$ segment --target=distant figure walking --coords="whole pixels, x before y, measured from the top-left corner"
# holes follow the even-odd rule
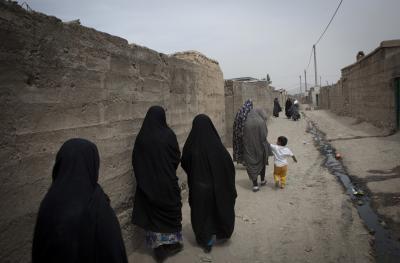
[[[184,145],[181,165],[187,174],[189,190],[189,204],[191,208],[191,222],[198,244],[202,246],[206,252],[210,252],[215,240],[225,240],[230,238],[234,230],[235,218],[235,213],[234,208],[237,195],[235,184],[235,170],[233,162],[228,152],[222,143],[218,133],[209,117],[203,114],[199,114],[193,121],[192,129]]]
[[[290,110],[291,116],[294,121],[298,121],[296,120],[300,119],[299,106],[298,102],[299,101],[295,100]]]
[[[273,115],[275,117],[279,117],[279,112],[283,111],[282,110],[282,109],[279,103],[278,98],[275,98],[274,100]]]
[[[290,110],[292,106],[292,102],[290,98],[289,97],[286,101],[285,106],[285,114],[289,120],[291,117],[291,112]]]
[[[244,125],[246,121],[248,113],[253,109],[253,104],[251,100],[246,100],[246,101],[242,107],[237,113],[234,121],[233,130],[233,160],[237,162],[238,163],[243,163],[243,135]]]
[[[69,263],[74,262],[103,263],[124,263],[128,262],[118,220],[111,206],[108,198],[98,183],[100,159],[96,145],[89,141],[82,139],[71,139],[64,143],[57,154],[52,173],[52,183],[46,195],[41,203],[34,232],[32,252],[32,263]]]
[[[176,136],[172,130],[167,126],[165,112],[163,108],[158,106],[152,106],[147,113],[140,131],[135,142],[132,157],[133,168],[136,180],[136,188],[132,218],[132,223],[146,230],[146,243],[148,247],[153,249],[155,257],[158,261],[162,261],[167,257],[182,250],[182,236],[181,231],[182,227],[181,222],[182,218],[181,209],[182,205],[176,170],[180,161],[180,152]]]
[[[245,124],[243,142],[244,149],[243,158],[245,162],[248,175],[253,184],[253,191],[256,192],[259,190],[258,181],[258,174],[261,178],[261,186],[264,186],[266,184],[265,175],[266,169],[266,165],[268,165],[268,158],[272,153],[267,138],[268,132],[266,122],[267,116],[264,110],[258,109],[254,109],[247,115],[247,120]]]

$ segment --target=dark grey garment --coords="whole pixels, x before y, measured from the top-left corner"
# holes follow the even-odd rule
[[[264,120],[265,124],[267,123],[268,115],[265,109],[256,108],[255,110],[258,115]],[[266,152],[267,154],[266,163],[268,166],[268,158],[269,156],[273,156],[272,150],[268,141],[268,139],[265,140],[267,140],[266,145]],[[268,133],[268,129],[266,124],[265,126],[266,132],[267,135],[266,136],[267,138]]]
[[[243,145],[244,150],[243,154],[243,158],[246,165],[247,172],[251,180],[257,180],[258,175],[260,174],[263,167],[268,164],[268,158],[271,154],[270,146],[267,140],[268,132],[265,119],[267,115],[263,113],[258,109],[252,109],[248,115],[244,126]]]
[[[267,121],[267,113],[264,109],[256,108],[255,110],[257,114],[261,117],[262,117],[262,118],[266,123]],[[268,129],[267,132],[268,134]]]

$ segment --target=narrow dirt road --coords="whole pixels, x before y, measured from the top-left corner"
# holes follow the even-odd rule
[[[165,262],[361,262],[374,262],[370,254],[370,235],[363,225],[353,205],[336,178],[321,166],[322,158],[314,146],[310,135],[306,133],[306,123],[304,118],[297,122],[289,121],[281,115],[280,118],[271,119],[268,123],[269,135],[269,141],[275,143],[277,137],[284,134],[289,140],[288,144],[299,160],[297,164],[290,161],[286,188],[282,190],[274,188],[272,178],[272,166],[267,167],[267,176],[268,184],[255,194],[251,190],[251,184],[243,166],[236,166],[236,184],[238,195],[236,206],[236,220],[235,231],[230,241],[224,244],[216,245],[210,254],[205,254],[196,244],[190,221],[190,208],[185,199],[183,210],[183,222],[184,250],[175,256],[170,258]],[[130,255],[130,262],[154,262],[150,251],[146,249],[144,244],[134,253]]]

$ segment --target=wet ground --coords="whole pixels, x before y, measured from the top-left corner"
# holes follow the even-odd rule
[[[351,198],[358,211],[359,215],[370,233],[374,235],[372,245],[374,255],[377,262],[398,262],[400,258],[400,242],[395,237],[395,229],[390,229],[388,225],[384,221],[383,217],[378,215],[371,205],[371,198],[372,193],[366,189],[365,185],[357,184],[351,179],[347,170],[342,161],[342,157],[331,144],[326,138],[326,134],[317,128],[317,124],[311,119],[303,114],[303,115],[308,123],[307,131],[313,136],[314,144],[325,159],[322,165],[327,168],[331,174],[335,176],[341,182],[347,193]]]
[[[236,166],[236,185],[238,193],[236,208],[236,222],[235,231],[230,241],[224,244],[215,246],[210,254],[206,254],[197,246],[190,224],[190,208],[185,200],[183,207],[183,222],[184,250],[165,262],[374,262],[373,253],[371,248],[372,236],[364,225],[350,196],[337,178],[330,173],[323,165],[325,158],[314,145],[312,134],[306,132],[308,125],[304,118],[297,122],[290,121],[282,117],[270,120],[268,124],[270,141],[274,143],[278,136],[285,135],[289,140],[288,145],[296,155],[299,162],[296,164],[290,161],[288,175],[288,183],[285,189],[275,189],[272,180],[272,167],[267,167],[267,174],[268,184],[255,194],[251,190],[251,185],[245,170],[242,166]],[[154,262],[150,251],[144,247],[144,241],[141,246],[130,257],[130,262]]]
[[[348,117],[341,117],[327,111],[321,110],[317,111],[305,111],[305,114],[326,134],[326,138],[337,151],[342,154],[342,162],[346,168],[348,174],[354,184],[364,190],[370,199],[373,210],[376,211],[382,222],[380,223],[386,228],[391,229],[393,240],[400,240],[400,133],[390,135],[390,131],[375,127],[370,124]]]

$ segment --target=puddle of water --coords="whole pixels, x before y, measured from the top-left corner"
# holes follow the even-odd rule
[[[358,190],[352,182],[344,166],[341,161],[336,159],[336,151],[329,143],[326,139],[324,133],[320,131],[312,121],[308,119],[308,126],[307,130],[313,137],[315,146],[319,149],[320,152],[325,158],[323,165],[328,169],[330,173],[336,176],[341,182],[347,193],[351,198],[356,207],[361,218],[370,232],[374,233],[375,239],[373,245],[373,250],[374,248],[376,262],[392,263],[396,263],[400,262],[400,242],[393,239],[389,229],[384,228],[381,222],[383,222],[373,210],[371,207],[369,197],[365,195],[361,196],[357,195],[353,192]]]

